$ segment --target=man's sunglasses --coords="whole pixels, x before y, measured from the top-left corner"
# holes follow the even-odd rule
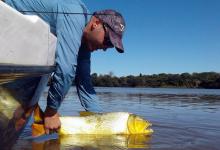
[[[104,38],[103,45],[110,48],[114,47],[114,46],[111,41],[109,35],[109,28],[107,24],[103,23],[103,28],[105,33]]]

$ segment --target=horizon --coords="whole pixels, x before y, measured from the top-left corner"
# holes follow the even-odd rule
[[[180,75],[186,73],[191,74],[189,75],[193,75],[195,73],[195,74],[208,73],[215,73],[220,74],[220,72],[210,71],[208,72],[195,72],[189,73],[190,72],[175,73],[165,73],[163,72],[159,73],[147,74],[141,73],[137,74],[131,74],[120,76],[115,75],[114,72],[109,72],[104,74],[100,73],[96,73],[96,72],[91,73],[91,76],[93,74],[97,74],[98,76],[103,75],[111,75],[116,77],[120,77],[133,76],[139,76],[141,74],[142,76],[146,75],[147,76],[157,75],[161,74],[172,75],[178,75],[176,74]]]
[[[105,52],[95,52],[92,54],[91,73],[106,74],[113,72],[115,76],[137,75],[141,73],[144,74],[151,74],[168,73],[175,74],[199,72],[220,72],[220,13],[220,1],[216,0],[209,1],[207,0],[181,0],[177,1],[173,0],[169,0],[165,1],[161,0],[150,0],[146,1],[136,0],[127,0],[126,2],[122,0],[102,1],[95,1],[83,0],[90,12],[108,8],[117,10],[124,16],[126,23],[126,29],[123,41],[126,53],[122,54],[117,53],[115,49],[110,49]]]

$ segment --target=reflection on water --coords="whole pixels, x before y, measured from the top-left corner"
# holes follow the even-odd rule
[[[14,149],[60,149],[87,150],[103,150],[107,149],[110,150],[127,149],[131,150],[139,148],[142,149],[156,149],[183,150],[187,149],[214,150],[219,150],[218,142],[220,138],[220,90],[190,89],[185,89],[141,88],[97,88],[96,90],[100,100],[100,104],[106,112],[119,111],[131,112],[141,116],[150,121],[153,125],[152,127],[154,131],[153,135],[151,137],[139,136],[129,137],[116,135],[118,136],[103,137],[81,136],[64,137],[57,139],[43,141],[23,140],[30,135],[30,128],[27,127],[17,144],[15,145]],[[60,113],[63,115],[78,115],[78,112],[83,110],[76,95],[75,87],[71,89],[60,109]],[[40,104],[45,108],[46,91],[44,95],[41,99]]]
[[[101,150],[120,149],[124,149],[122,150],[133,148],[138,148],[149,149],[150,147],[149,142],[151,138],[149,137],[151,136],[139,135],[114,135],[110,136],[94,135],[75,135],[71,136],[62,136],[57,139],[43,141],[39,138],[36,140],[32,140],[32,142],[30,146],[30,141],[20,140],[18,142],[17,146],[14,147],[14,149],[24,149],[41,150],[45,150],[49,148],[54,150],[67,149],[79,149],[81,148],[82,150],[89,149]]]
[[[59,141],[60,141],[60,145],[62,145],[66,147],[67,148],[71,148],[71,144],[73,146],[83,147],[94,148],[102,150],[106,150],[112,147],[120,149],[135,148],[148,148],[148,142],[150,139],[150,137],[149,136],[141,135],[132,135],[128,136],[124,135],[104,136],[98,136],[92,135],[88,136],[84,135],[79,135],[77,136],[69,136],[61,137]]]

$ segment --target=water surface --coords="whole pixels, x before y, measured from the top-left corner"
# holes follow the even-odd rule
[[[100,99],[100,104],[106,112],[119,111],[124,111],[137,114],[150,121],[153,125],[154,134],[151,137],[142,135],[126,136],[116,135],[118,136],[75,136],[63,137],[58,139],[56,134],[41,139],[27,140],[30,135],[30,127],[26,128],[14,148],[15,149],[33,149],[31,150],[39,149],[60,149],[83,150],[106,150],[129,149],[129,150],[136,149],[151,149],[156,150],[160,149],[179,150],[187,149],[211,150],[215,150],[219,149],[220,129],[220,90],[200,89],[182,89],[160,88],[95,88]],[[63,115],[78,115],[78,112],[83,110],[77,97],[76,92],[74,87],[72,87],[61,107],[59,111]],[[40,101],[41,106],[45,108],[46,90]]]

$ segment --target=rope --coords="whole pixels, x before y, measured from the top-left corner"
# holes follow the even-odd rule
[[[18,10],[19,12],[26,13],[36,13],[40,14],[38,13],[47,14],[63,14],[78,15],[93,15],[93,13],[84,13],[70,12],[56,12],[42,11],[36,11],[22,10]],[[97,14],[100,15],[113,15],[113,14]],[[114,16],[115,15],[117,14],[114,14]]]

